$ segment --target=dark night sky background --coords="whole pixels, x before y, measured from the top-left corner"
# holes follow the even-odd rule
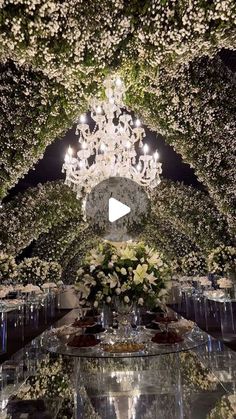
[[[46,149],[43,159],[37,163],[34,170],[30,170],[28,174],[18,182],[18,183],[10,192],[7,200],[19,192],[23,192],[29,187],[35,186],[39,183],[60,179],[64,179],[65,175],[61,173],[61,170],[67,148],[70,144],[76,151],[78,148],[78,143],[75,134],[75,126],[70,129],[62,139],[57,139],[49,146]],[[198,181],[193,171],[188,164],[183,163],[181,156],[176,153],[171,146],[165,143],[164,139],[156,133],[150,131],[145,127],[146,132],[146,137],[144,141],[150,145],[150,150],[158,149],[160,156],[159,162],[162,162],[163,177],[175,181],[182,181],[187,185],[192,185],[198,188],[204,188]],[[236,53],[232,51],[221,50],[220,56],[226,65],[234,71],[236,70]],[[138,116],[142,121],[142,114]]]

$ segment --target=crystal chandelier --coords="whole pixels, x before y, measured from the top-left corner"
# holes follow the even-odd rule
[[[160,182],[161,165],[158,161],[159,156],[157,151],[152,155],[148,154],[149,146],[143,143],[145,132],[139,119],[134,122],[131,115],[124,110],[124,103],[125,87],[123,81],[119,78],[110,78],[104,81],[106,99],[100,103],[95,99],[91,104],[91,117],[94,122],[94,127],[92,130],[87,122],[86,115],[82,115],[76,129],[76,135],[79,135],[80,148],[75,157],[71,147],[68,149],[63,166],[62,171],[66,173],[66,178],[65,183],[73,188],[77,194],[77,198],[85,197],[100,182],[111,177],[124,177],[132,180],[143,186],[151,188],[155,188]]]

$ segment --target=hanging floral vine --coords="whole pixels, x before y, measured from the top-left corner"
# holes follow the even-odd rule
[[[150,220],[144,229],[140,236],[143,241],[145,241],[164,253],[167,258],[171,259],[178,258],[184,256],[190,252],[194,250],[199,250],[199,247],[185,235],[179,231],[171,224],[171,220],[161,219],[160,217],[156,218],[155,214],[151,214]]]
[[[33,188],[28,189],[25,193],[17,195],[13,200],[5,204],[0,213],[0,249],[5,251],[14,255],[18,254],[34,240],[37,240],[42,233],[50,230],[53,226],[61,224],[64,220],[73,217],[78,216],[78,220],[81,219],[81,208],[80,203],[76,198],[74,193],[65,185],[61,182],[47,182],[46,184]]]
[[[78,114],[83,105],[84,101],[83,97],[78,95],[77,91],[70,92],[52,78],[48,78],[38,71],[34,71],[30,68],[22,66],[10,60],[0,64],[0,86],[1,92],[0,115],[0,125],[1,129],[0,140],[0,198],[6,195],[8,189],[14,185],[20,177],[24,176],[43,155],[46,146],[70,127],[72,122]]]
[[[215,206],[213,201],[207,194],[192,187],[186,186],[178,182],[165,181],[163,180],[159,187],[153,191],[151,200],[153,212],[156,216],[171,223],[175,229],[179,231],[187,237],[197,246],[204,251],[210,250],[214,245],[223,243],[228,244],[232,243],[232,239],[228,231],[228,227],[225,217],[221,215]]]
[[[83,237],[81,235],[87,227],[85,222],[81,221],[81,217],[72,217],[73,218],[66,219],[61,225],[57,225],[50,229],[48,233],[44,233],[40,235],[39,239],[37,240],[33,249],[33,254],[38,256],[46,260],[52,260],[57,261],[64,260],[64,253],[68,248],[76,239],[79,240]]]

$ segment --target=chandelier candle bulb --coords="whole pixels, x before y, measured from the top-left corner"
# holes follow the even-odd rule
[[[86,115],[84,114],[83,113],[80,117],[80,121],[81,123],[85,123],[86,121]]]
[[[154,160],[156,163],[159,157],[159,153],[157,151],[155,152],[153,158],[154,156]]]
[[[67,152],[70,157],[73,155],[73,148],[72,150],[71,146],[68,147],[68,152]]]
[[[99,104],[99,106],[97,106],[96,111],[99,115],[100,114],[102,113],[102,108]]]
[[[116,80],[116,85],[117,87],[121,87],[122,85],[122,80],[118,77]]]
[[[106,99],[99,103],[96,98],[91,101],[91,118],[95,122],[95,126],[91,130],[88,123],[86,123],[86,114],[81,115],[76,129],[80,149],[76,154],[75,158],[72,156],[73,152],[70,147],[62,169],[66,174],[66,183],[72,185],[76,191],[78,196],[86,196],[96,185],[104,180],[114,176],[123,177],[130,179],[144,187],[154,188],[160,183],[161,163],[155,161],[157,154],[151,155],[148,154],[149,148],[147,144],[143,145],[143,140],[145,136],[145,131],[139,118],[133,121],[131,114],[125,111],[124,100],[125,86],[122,80],[118,78],[109,78],[104,81]],[[137,152],[137,145],[143,148],[143,153]],[[92,155],[92,163],[89,162]]]
[[[146,143],[143,147],[144,155],[146,155],[149,149],[148,145]]]

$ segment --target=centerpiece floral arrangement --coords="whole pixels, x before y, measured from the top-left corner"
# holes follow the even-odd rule
[[[150,307],[157,305],[167,296],[170,285],[171,273],[170,267],[165,260],[162,254],[151,248],[143,243],[128,243],[124,245],[115,246],[107,242],[103,244],[99,244],[97,248],[92,249],[85,259],[85,265],[77,271],[76,288],[80,292],[81,300],[81,304],[88,302],[96,308],[103,303],[111,303],[114,297],[119,297],[119,300],[128,304],[134,302],[141,306],[145,304]]]

